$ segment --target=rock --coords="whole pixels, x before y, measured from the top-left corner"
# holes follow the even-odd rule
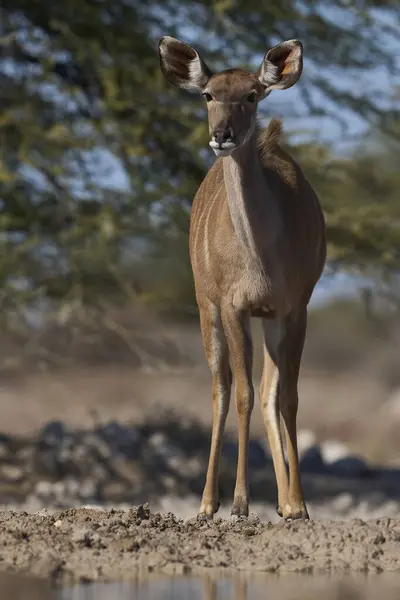
[[[177,447],[172,444],[166,434],[161,432],[157,432],[152,434],[148,440],[147,447],[152,453],[166,461],[170,461],[174,462],[177,455],[182,455],[182,453]]]
[[[265,451],[264,446],[262,442],[256,439],[251,439],[249,442],[249,466],[252,468],[263,468],[267,465],[268,461],[268,456]]]
[[[348,456],[349,452],[348,447],[343,443],[339,441],[335,440],[328,440],[322,443],[321,448],[322,456],[325,463],[329,465],[339,460]]]
[[[100,458],[106,460],[111,458],[113,454],[113,450],[107,442],[101,437],[93,433],[87,433],[84,437],[81,444],[74,449],[74,453],[75,457],[85,461],[87,461],[88,457],[88,449],[93,450],[98,454]]]
[[[353,496],[349,493],[342,493],[337,496],[331,503],[332,508],[336,513],[344,514],[348,512],[355,504]]]
[[[52,496],[58,500],[63,500],[66,496],[67,492],[66,491],[66,482],[61,480],[51,484],[52,486],[51,492]]]
[[[319,446],[312,446],[305,451],[301,457],[300,462],[300,468],[301,472],[319,474],[326,473],[326,466]]]
[[[97,429],[96,433],[104,440],[107,442],[114,452],[118,452],[130,457],[136,457],[140,442],[140,436],[137,430],[132,427],[120,425],[117,421],[113,421]]]
[[[9,446],[0,439],[0,459],[4,459],[6,457],[10,454]]]
[[[360,478],[369,476],[371,474],[371,470],[365,461],[359,457],[350,455],[335,461],[329,467],[330,473],[338,477],[355,478]]]
[[[18,465],[7,464],[3,464],[1,467],[1,477],[5,478],[8,482],[16,482],[22,479],[23,475],[24,475],[24,471],[22,467]]]
[[[120,502],[126,500],[127,493],[127,489],[125,483],[123,482],[109,480],[109,481],[105,482],[104,486],[102,488],[102,500],[112,501],[113,502]]]
[[[394,517],[398,518],[398,517],[400,513],[400,503],[393,500],[392,501],[388,501],[384,503],[379,507],[376,509],[377,517],[384,515],[387,517]]]
[[[264,439],[249,439],[249,454],[248,458],[249,462],[249,467],[254,469],[263,468],[269,463],[269,457],[265,449]],[[223,457],[232,464],[232,463],[236,464],[238,456],[238,443],[233,441],[225,441],[223,445]]]
[[[95,481],[92,479],[84,479],[79,485],[79,497],[84,500],[94,499],[97,495],[97,487]]]
[[[175,455],[176,456],[171,456],[167,458],[166,463],[167,465],[170,469],[183,474],[185,470],[185,462],[183,457]]]
[[[36,451],[35,447],[31,444],[24,446],[17,451],[16,456],[17,457],[19,462],[21,462],[30,461],[33,457]],[[1,456],[1,452],[0,450],[0,454]]]
[[[35,494],[40,498],[46,499],[52,496],[53,494],[53,485],[51,482],[45,481],[39,481],[36,483],[35,490]]]
[[[75,498],[79,495],[80,491],[80,484],[78,480],[73,478],[69,478],[64,481],[65,488],[65,492],[68,496],[69,497]]]
[[[148,502],[144,504],[138,505],[137,507],[133,507],[133,511],[137,513],[137,517],[143,520],[148,520],[150,517],[150,508]]]
[[[230,441],[224,441],[223,446],[222,452],[223,456],[227,461],[236,463],[237,462],[238,452],[238,445],[236,442]]]
[[[28,494],[24,503],[24,509],[28,511],[29,512],[38,512],[42,509],[43,511],[43,506],[44,502],[39,498],[37,496],[34,491],[34,493]]]
[[[161,451],[166,447],[168,446],[168,438],[166,434],[162,432],[155,432],[149,437],[148,442],[148,446],[154,449],[155,450],[161,450]]]
[[[54,421],[46,424],[42,429],[38,437],[47,444],[54,446],[61,444],[62,441],[66,433],[66,429],[64,425],[61,421]]]
[[[298,431],[297,439],[299,456],[302,457],[303,454],[311,448],[316,446],[316,435],[312,430],[302,429]]]

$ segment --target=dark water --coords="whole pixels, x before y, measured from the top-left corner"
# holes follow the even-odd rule
[[[321,578],[306,576],[285,575],[280,577],[255,573],[257,574],[230,576],[207,575],[202,577],[160,577],[126,583],[78,585],[61,591],[58,596],[58,600],[315,600],[398,600],[400,596],[400,575],[380,575],[372,577],[360,576],[343,579],[334,576]]]

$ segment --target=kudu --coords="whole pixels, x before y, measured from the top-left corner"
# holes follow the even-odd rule
[[[168,81],[178,87],[202,93],[207,103],[211,146],[218,158],[199,187],[193,203],[190,228],[190,253],[204,346],[212,377],[213,423],[209,462],[200,513],[211,517],[219,509],[218,472],[223,433],[229,406],[233,370],[238,421],[238,463],[232,515],[248,516],[248,447],[250,420],[254,402],[250,316],[261,316],[264,334],[264,366],[260,390],[260,401],[272,455],[278,490],[278,514],[288,519],[308,518],[301,482],[298,457],[296,423],[298,404],[298,377],[306,330],[307,306],[314,288],[321,275],[326,257],[325,223],[318,199],[296,162],[279,146],[282,125],[274,119],[266,130],[260,130],[256,115],[258,103],[274,89],[285,89],[294,85],[301,75],[303,48],[298,40],[289,40],[275,46],[267,52],[258,71],[253,74],[236,68],[214,74],[192,46],[166,35],[159,42],[160,67]],[[282,414],[287,446],[289,477],[286,469],[280,424]]]

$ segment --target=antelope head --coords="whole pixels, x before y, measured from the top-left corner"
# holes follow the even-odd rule
[[[159,42],[159,53],[161,69],[167,80],[175,86],[202,94],[207,102],[209,128],[211,139],[209,143],[217,156],[227,157],[251,138],[256,126],[256,117],[258,102],[265,98],[274,89],[286,89],[294,85],[301,75],[303,60],[303,47],[299,40],[288,40],[273,47],[265,54],[261,66],[255,74],[239,69],[230,69],[217,73],[213,73],[196,50],[188,44],[172,37],[164,36]]]

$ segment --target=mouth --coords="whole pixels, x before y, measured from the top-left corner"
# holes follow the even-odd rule
[[[221,144],[218,144],[215,140],[211,140],[209,143],[210,147],[212,148],[214,152],[217,157],[226,157],[230,155],[237,147],[236,143],[230,142],[225,142]]]

